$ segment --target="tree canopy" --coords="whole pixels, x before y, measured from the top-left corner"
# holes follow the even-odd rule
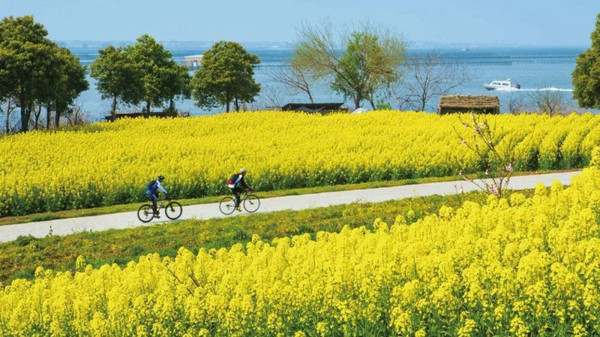
[[[375,108],[375,98],[378,91],[399,80],[401,76],[400,65],[404,62],[405,52],[405,44],[402,37],[388,30],[379,29],[367,24],[357,27],[353,32],[343,35],[340,42],[336,41],[330,24],[326,22],[319,26],[303,26],[299,31],[299,41],[296,43],[292,63],[306,69],[311,69],[310,74],[316,78],[330,79],[331,87],[334,91],[341,93],[345,98],[351,98],[356,108],[360,107],[362,101],[366,100]]]
[[[125,53],[130,56],[133,61],[137,66],[141,74],[143,85],[143,95],[142,99],[146,104],[146,112],[150,112],[151,106],[162,106],[164,101],[169,101],[173,109],[173,100],[175,96],[184,94],[185,88],[189,79],[186,67],[178,65],[172,58],[172,53],[166,49],[151,36],[145,34],[138,38],[134,45],[125,48]]]
[[[600,108],[600,14],[598,14],[596,22],[596,28],[591,34],[591,38],[592,44],[591,48],[587,50],[578,56],[575,69],[572,75],[572,82],[574,87],[573,94],[578,101],[580,106],[586,108]]]
[[[91,76],[98,81],[98,89],[104,99],[112,99],[111,115],[115,116],[118,102],[136,105],[141,102],[145,103],[145,112],[150,112],[152,106],[163,107],[165,103],[169,101],[169,109],[175,112],[174,100],[176,96],[188,96],[187,89],[190,78],[187,67],[177,64],[172,58],[172,53],[166,49],[152,37],[148,35],[141,35],[135,44],[124,48],[109,46],[100,51],[100,55],[91,66]]]
[[[119,101],[128,104],[137,104],[142,100],[143,94],[143,84],[142,75],[137,64],[124,52],[123,48],[117,48],[109,46],[104,49],[100,50],[98,58],[91,64],[91,76],[98,81],[97,89],[101,94],[103,99],[112,99],[111,110],[111,114],[114,118],[116,114],[117,105]]]
[[[162,77],[164,92],[164,96],[169,102],[168,111],[175,114],[175,97],[178,96],[189,98],[190,95],[189,90],[189,84],[191,77],[189,74],[188,67],[183,65],[178,65],[173,62],[163,73],[163,79]]]
[[[258,56],[247,52],[238,42],[220,41],[213,45],[203,56],[200,67],[195,73],[191,83],[192,95],[199,107],[212,108],[221,105],[226,105],[226,111],[230,112],[230,104],[233,103],[238,111],[241,103],[254,101],[254,97],[260,92],[261,85],[254,80],[254,67],[260,63]]]
[[[11,96],[15,97],[21,113],[21,132],[27,131],[32,111],[36,101],[48,99],[50,94],[49,86],[52,81],[49,75],[55,73],[53,69],[57,47],[53,42],[46,38],[48,32],[41,24],[35,23],[32,16],[27,16],[15,18],[11,16],[3,19],[0,23],[0,64],[3,64],[0,68],[0,82],[4,83],[1,87],[0,98]]]
[[[35,123],[36,127],[43,105],[47,110],[47,126],[50,127],[51,109],[56,112],[55,123],[58,126],[61,115],[81,92],[88,89],[88,84],[85,78],[86,69],[68,49],[60,47],[46,37],[48,33],[44,26],[35,22],[32,16],[19,17],[15,18],[11,16],[3,19],[0,24],[0,100],[14,99],[20,109],[21,117],[20,132],[28,131],[31,116],[35,109]]]
[[[53,92],[48,103],[49,106],[52,105],[55,111],[55,127],[59,126],[61,114],[68,109],[68,108],[81,93],[89,89],[89,84],[86,79],[87,68],[81,64],[79,58],[75,56],[66,48],[59,48],[58,53],[56,54],[58,66],[54,68],[57,70],[57,76],[52,86]],[[50,109],[48,109],[48,115],[47,122],[49,128],[50,122]]]

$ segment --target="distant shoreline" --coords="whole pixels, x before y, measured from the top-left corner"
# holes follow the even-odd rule
[[[529,49],[572,49],[584,51],[591,46],[580,46],[576,45],[570,46],[554,46],[550,45],[546,46],[527,45],[493,44],[459,43],[446,43],[413,41],[407,41],[408,51],[415,50],[459,50],[468,49],[468,51],[484,50]],[[125,46],[134,44],[135,40],[54,40],[59,45],[69,48],[97,48],[102,49],[109,45],[118,46]],[[263,50],[293,50],[293,43],[284,41],[258,41],[256,42],[238,42],[248,49]],[[191,48],[208,49],[218,41],[158,41],[168,49],[187,49]]]

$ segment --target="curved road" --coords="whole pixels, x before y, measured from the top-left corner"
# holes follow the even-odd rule
[[[261,200],[261,206],[257,213],[265,213],[286,210],[298,210],[359,202],[377,202],[432,195],[446,195],[478,190],[474,184],[464,181],[445,182],[367,189],[279,197]],[[165,222],[164,217],[146,224],[141,223],[137,218],[136,211],[103,215],[9,225],[0,226],[0,242],[14,241],[19,235],[30,235],[41,238],[47,236],[50,232],[54,235],[66,235],[82,231],[100,231],[110,229],[119,229]],[[540,182],[549,187],[555,179],[565,185],[569,185],[573,175],[581,173],[578,171],[513,177],[510,182],[509,188],[516,190],[533,188]],[[204,219],[224,217],[219,211],[217,203],[184,206],[183,213],[181,219]]]

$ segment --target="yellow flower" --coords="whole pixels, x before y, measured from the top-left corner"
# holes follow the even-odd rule
[[[256,189],[263,190],[452,175],[462,169],[466,173],[482,171],[477,157],[460,146],[460,139],[468,139],[467,130],[453,128],[461,123],[457,115],[440,115],[411,112],[377,111],[365,115],[337,114],[326,116],[270,111],[263,111],[189,118],[120,120],[113,123],[96,123],[79,129],[11,135],[0,138],[0,216],[66,209],[91,207],[145,200],[145,185],[159,174],[166,175],[165,187],[177,197],[194,197],[222,194],[228,191],[223,181],[241,167],[249,168],[248,178]],[[532,162],[542,169],[570,168],[591,162],[592,150],[600,144],[600,117],[589,114],[553,117],[532,114],[488,116],[489,122],[498,126],[498,149],[503,151],[511,144],[516,144],[514,170],[531,170]],[[252,155],[241,157],[226,144],[241,135],[244,139],[244,152]]]

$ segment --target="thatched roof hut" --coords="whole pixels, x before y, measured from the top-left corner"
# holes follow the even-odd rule
[[[487,96],[483,95],[477,96],[472,96],[450,95],[448,96],[442,96],[439,103],[438,110],[438,114],[459,113],[463,113],[467,112],[487,114],[500,114],[500,107],[499,98],[496,96]]]

